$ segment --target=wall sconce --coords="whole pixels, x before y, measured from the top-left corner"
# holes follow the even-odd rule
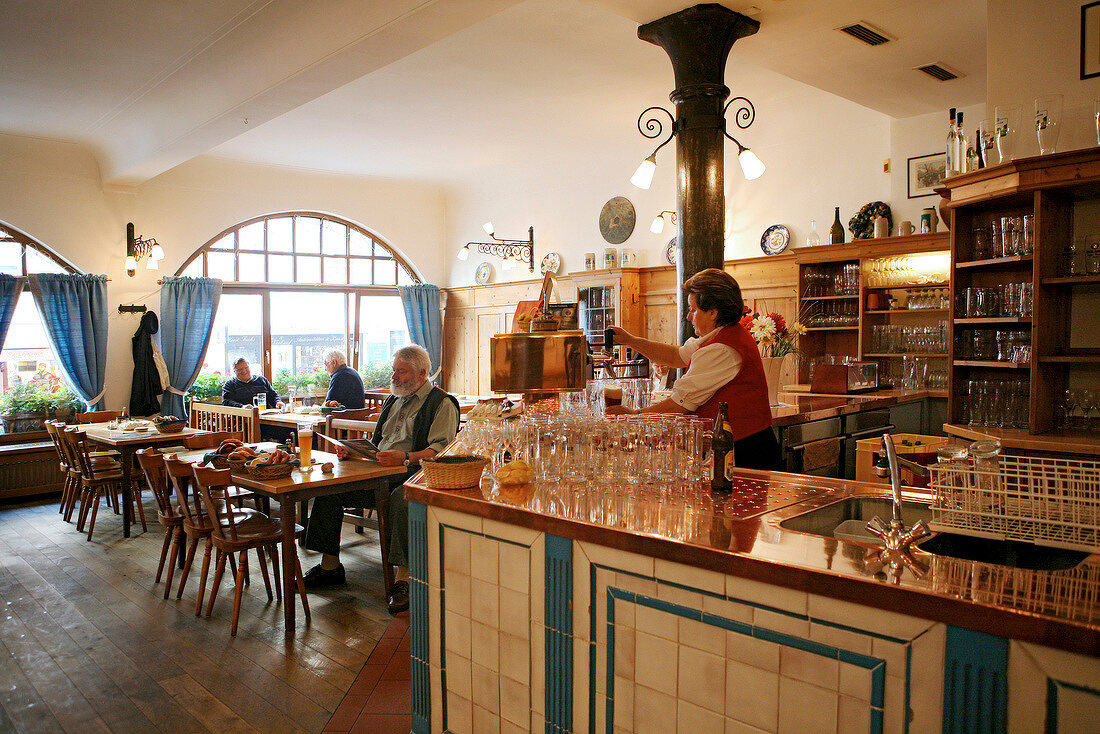
[[[127,244],[127,254],[124,267],[128,276],[132,277],[136,274],[137,266],[137,261],[143,258],[148,258],[145,269],[152,270],[159,269],[158,261],[166,257],[163,249],[153,237],[147,239],[142,236],[135,236],[133,223],[128,223],[126,228]]]
[[[663,233],[665,225],[665,214],[669,215],[669,219],[672,224],[676,226],[677,218],[676,212],[667,210],[660,213],[652,222],[650,228],[651,232],[658,235]]]
[[[527,240],[504,239],[496,236],[494,226],[491,221],[484,224],[483,228],[488,235],[493,238],[494,242],[468,242],[460,250],[457,256],[459,260],[464,261],[468,259],[472,246],[476,246],[478,253],[503,257],[502,270],[510,270],[517,264],[526,262],[530,272],[534,272],[533,257],[533,226],[529,228],[529,235]]]
[[[643,137],[654,139],[660,137],[664,132],[664,122],[658,118],[657,113],[663,113],[669,117],[671,124],[668,135],[640,165],[630,179],[631,183],[640,189],[649,189],[656,169],[656,156],[658,151],[672,139],[679,130],[678,124],[673,114],[661,106],[652,106],[643,111],[638,119],[638,128]],[[738,146],[738,159],[746,180],[754,180],[760,177],[766,170],[765,166],[752,151],[726,132],[725,125],[725,115],[731,104],[739,100],[743,103],[736,109],[735,122],[740,129],[746,129],[751,126],[755,118],[755,110],[750,100],[740,96],[730,100],[723,109],[722,133]]]

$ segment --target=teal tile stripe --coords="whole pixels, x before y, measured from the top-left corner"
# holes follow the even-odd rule
[[[572,540],[546,533],[545,538],[545,666],[545,705],[547,733],[572,731],[573,687],[572,587]]]
[[[1008,640],[1002,637],[954,627],[949,625],[946,630],[943,711],[943,731],[947,734],[1002,734],[1007,731],[1007,686]]]
[[[409,526],[410,620],[411,675],[412,733],[417,734],[428,734],[430,730],[430,702],[431,698],[428,641],[428,627],[427,528],[426,505],[410,501],[408,505]]]

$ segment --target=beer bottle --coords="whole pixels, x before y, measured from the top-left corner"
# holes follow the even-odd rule
[[[728,408],[726,403],[719,403],[719,411],[714,424],[712,440],[713,471],[711,481],[711,490],[727,492],[732,491],[732,471],[735,459],[734,452],[734,441],[728,420]]]

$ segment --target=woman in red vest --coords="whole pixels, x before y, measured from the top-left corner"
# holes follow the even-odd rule
[[[688,370],[674,384],[671,396],[646,408],[642,412],[694,414],[712,421],[717,416],[719,403],[727,402],[730,427],[735,440],[735,464],[740,467],[777,470],[780,465],[780,452],[772,428],[766,380],[758,348],[753,337],[739,324],[743,311],[743,301],[737,280],[722,270],[712,268],[696,273],[681,286],[688,297],[690,318],[696,334],[681,347],[648,340],[631,334],[620,327],[614,327],[616,343],[631,347],[656,363]],[[609,406],[608,413],[634,412],[621,406]]]

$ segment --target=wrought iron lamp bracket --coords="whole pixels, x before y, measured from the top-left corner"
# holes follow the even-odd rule
[[[466,242],[466,247],[476,246],[479,253],[492,255],[503,258],[511,258],[527,264],[530,272],[534,272],[534,246],[533,227],[530,227],[528,240],[504,239],[498,237],[494,234],[489,234],[495,242]]]

